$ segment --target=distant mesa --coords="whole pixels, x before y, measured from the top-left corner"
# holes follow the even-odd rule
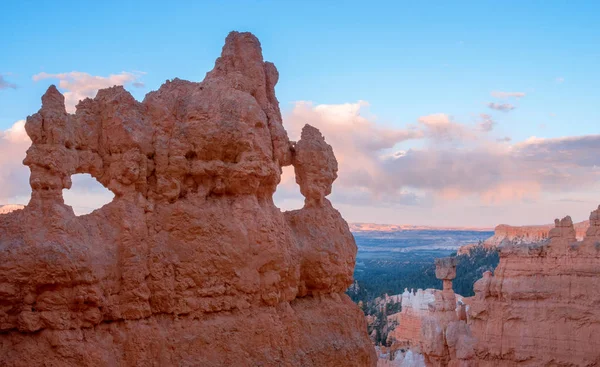
[[[487,249],[492,249],[504,244],[530,244],[539,242],[548,239],[550,232],[555,226],[554,224],[522,226],[514,226],[502,224],[495,227],[494,231],[494,235],[487,239],[483,243],[483,247]],[[586,233],[590,226],[590,221],[586,220],[574,224],[575,234],[577,240],[581,240],[585,237]],[[470,244],[459,247],[458,254],[466,254],[473,248],[480,244]]]
[[[394,232],[398,231],[421,230],[451,230],[462,231],[460,230],[469,231],[490,231],[494,228],[488,227],[471,227],[449,226],[435,226],[413,225],[394,225],[386,224],[364,223],[349,223],[349,227],[352,233],[369,232]]]

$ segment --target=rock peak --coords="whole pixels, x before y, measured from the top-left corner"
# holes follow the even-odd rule
[[[316,129],[307,127],[294,152],[283,125],[274,89],[278,74],[273,64],[263,62],[260,43],[251,33],[230,33],[214,68],[201,83],[173,79],[137,103],[122,86],[100,90],[95,97],[78,104],[76,115],[64,112],[64,97],[52,86],[43,97],[43,109],[28,118],[25,127],[33,142],[24,162],[31,170],[32,199],[27,207],[0,217],[0,365],[102,366],[107,365],[187,365],[220,366],[243,365],[320,366],[374,366],[377,358],[367,335],[363,313],[344,292],[351,283],[357,248],[346,222],[326,199],[338,169],[333,151]],[[116,195],[112,202],[88,215],[77,217],[63,199],[63,190],[71,187],[71,175],[87,172]],[[312,205],[297,211],[281,213],[272,200],[284,166],[292,164],[292,153],[298,181]]]
[[[296,144],[294,148],[293,163],[296,174],[296,181],[300,187],[300,191],[305,198],[305,206],[322,206],[326,196],[330,194],[332,189],[332,185],[337,176],[338,165],[331,146],[325,142],[325,139],[318,129],[307,124],[303,128],[301,134],[301,139]]]
[[[56,86],[53,84],[48,87],[48,89],[42,97],[42,109],[55,110],[66,112],[65,107],[65,99],[63,95],[59,92]]]

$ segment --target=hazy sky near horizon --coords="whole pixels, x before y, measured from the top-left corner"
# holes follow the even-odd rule
[[[276,91],[290,138],[296,140],[305,122],[318,127],[335,150],[341,167],[330,199],[348,221],[402,224],[489,226],[500,224],[542,224],[569,213],[578,222],[600,203],[600,70],[600,25],[597,21],[600,3],[593,1],[516,1],[400,2],[242,1],[212,2],[56,1],[52,2],[7,0],[0,5],[3,15],[0,27],[0,203],[28,202],[28,169],[20,165],[29,143],[23,129],[23,119],[39,110],[41,96],[51,83],[58,86],[71,110],[79,99],[94,96],[98,88],[122,84],[139,100],[168,80],[176,77],[200,82],[213,66],[229,30],[251,31],[260,39],[265,59],[274,62],[281,74]],[[110,198],[106,190],[96,190],[88,180],[75,178],[73,190],[65,193],[69,202],[83,211]],[[302,201],[290,170],[286,168],[275,202],[284,209],[301,207]]]

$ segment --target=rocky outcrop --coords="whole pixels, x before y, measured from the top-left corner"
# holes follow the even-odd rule
[[[449,292],[455,271],[450,260],[437,261],[436,276],[444,280],[444,290],[430,290],[405,293],[402,300],[402,313],[392,316],[398,320],[398,326],[389,335],[388,342],[392,343],[390,357],[395,349],[409,350],[423,355],[427,366],[600,366],[600,314],[598,307],[600,300],[597,284],[600,277],[600,207],[591,213],[588,227],[584,240],[578,240],[577,230],[569,216],[557,221],[544,240],[532,244],[505,241],[499,246],[500,262],[493,274],[489,271],[474,285],[475,297],[461,298]],[[394,365],[391,359],[380,365]]]
[[[495,227],[494,231],[494,235],[487,239],[483,243],[475,244],[470,244],[462,246],[457,250],[457,254],[468,254],[474,248],[480,246],[487,249],[495,249],[503,243],[524,244],[530,244],[539,242],[548,239],[550,232],[554,226],[554,224],[525,226],[513,226],[502,224]],[[586,220],[574,224],[577,239],[582,240],[585,236],[586,232],[590,225],[590,222]]]
[[[33,143],[24,162],[31,170],[32,201],[23,209],[0,217],[0,365],[130,366],[370,366],[377,363],[362,313],[343,292],[351,283],[357,247],[345,221],[326,198],[338,171],[332,149],[317,130],[306,125],[299,143],[288,142],[274,90],[279,76],[275,65],[263,61],[259,42],[252,34],[232,32],[213,68],[201,84],[177,79],[166,83],[139,102],[120,86],[98,91],[97,97],[79,102],[76,114],[66,114],[64,98],[53,85],[42,98],[41,110],[27,119],[26,130]],[[89,173],[116,195],[112,202],[88,215],[78,216],[63,202],[62,191],[71,187],[71,174]],[[304,209],[282,214],[271,198],[280,180],[282,166],[294,164],[296,179],[306,200]]]
[[[526,366],[591,366],[600,364],[600,322],[598,282],[600,278],[600,207],[591,213],[586,236],[582,241],[577,241],[577,232],[569,216],[555,222],[555,226],[549,231],[547,240],[529,245],[517,245],[508,243],[500,246],[500,262],[493,275],[489,271],[474,285],[475,295],[470,301],[470,327],[477,341],[475,350],[481,366],[513,365]]]
[[[549,233],[555,225],[549,225],[525,226],[520,226],[498,225],[495,229],[494,235],[485,241],[485,244],[489,246],[497,246],[504,242],[522,243],[526,244],[539,242],[548,239]],[[574,227],[576,231],[576,238],[579,240],[583,239],[590,224],[589,221],[584,221],[575,224]]]
[[[443,280],[443,290],[428,289],[424,291],[418,289],[416,293],[405,291],[402,297],[402,310],[396,317],[398,325],[388,336],[388,341],[393,352],[402,354],[400,359],[408,366],[406,351],[410,351],[410,361],[422,360],[428,366],[475,366],[473,346],[475,341],[467,325],[466,308],[462,301],[462,297],[455,294],[452,288],[452,281],[456,276],[456,258],[436,259],[436,278]],[[392,360],[396,360],[396,355],[392,355]]]

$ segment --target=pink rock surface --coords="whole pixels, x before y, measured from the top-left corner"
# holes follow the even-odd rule
[[[597,284],[600,277],[600,207],[591,213],[584,240],[578,240],[578,232],[569,216],[555,221],[554,228],[549,229],[543,240],[531,244],[505,241],[499,246],[500,261],[494,273],[486,272],[474,286],[475,296],[459,300],[448,283],[456,272],[450,260],[437,261],[436,275],[444,281],[444,290],[419,291],[415,294],[405,292],[402,299],[402,312],[397,315],[398,325],[388,338],[392,343],[392,349],[408,348],[423,355],[427,366],[600,366],[600,329],[600,289]]]
[[[52,85],[42,98],[42,109],[27,119],[26,129],[33,143],[24,162],[31,170],[32,199],[26,208],[0,217],[0,365],[24,366],[45,364],[67,366],[129,365],[150,366],[185,365],[218,366],[371,366],[377,363],[362,313],[343,292],[351,283],[357,247],[345,221],[326,198],[336,177],[337,164],[331,148],[317,130],[307,125],[298,143],[288,141],[274,90],[279,75],[274,65],[263,61],[260,44],[252,34],[231,32],[214,67],[200,84],[176,79],[166,83],[139,103],[122,86],[100,90],[95,98],[79,102],[76,114],[66,114],[63,95]],[[116,195],[112,202],[90,214],[77,217],[63,201],[62,190],[71,187],[71,174],[89,173]],[[301,210],[282,214],[271,198],[280,180],[281,167],[292,164],[307,205]]]
[[[518,365],[523,366],[585,366],[600,365],[600,313],[598,309],[600,302],[600,289],[597,284],[600,277],[600,208],[592,212],[586,237],[581,241],[577,241],[576,232],[570,217],[555,221],[555,227],[549,231],[548,240],[530,245],[520,245],[508,244],[500,247],[500,262],[493,275],[489,272],[474,285],[475,296],[470,299],[470,328],[477,339],[476,352],[480,366]]]
[[[402,311],[396,316],[398,325],[388,336],[388,341],[392,344],[391,348],[395,351],[409,349],[413,352],[424,357],[424,363],[428,366],[459,366],[464,367],[476,365],[474,350],[475,340],[467,323],[462,297],[455,294],[452,288],[452,280],[456,275],[456,258],[436,259],[436,277],[444,281],[444,290],[429,289],[416,291],[416,293],[405,291],[402,297]]]
[[[551,230],[555,224],[523,226],[514,226],[502,224],[495,227],[494,235],[484,241],[483,247],[489,249],[495,249],[503,243],[527,244],[536,243],[548,239]],[[591,223],[587,220],[573,224],[577,239],[582,240],[585,236],[587,231]],[[470,244],[459,247],[457,254],[468,254],[471,250],[480,244]]]

